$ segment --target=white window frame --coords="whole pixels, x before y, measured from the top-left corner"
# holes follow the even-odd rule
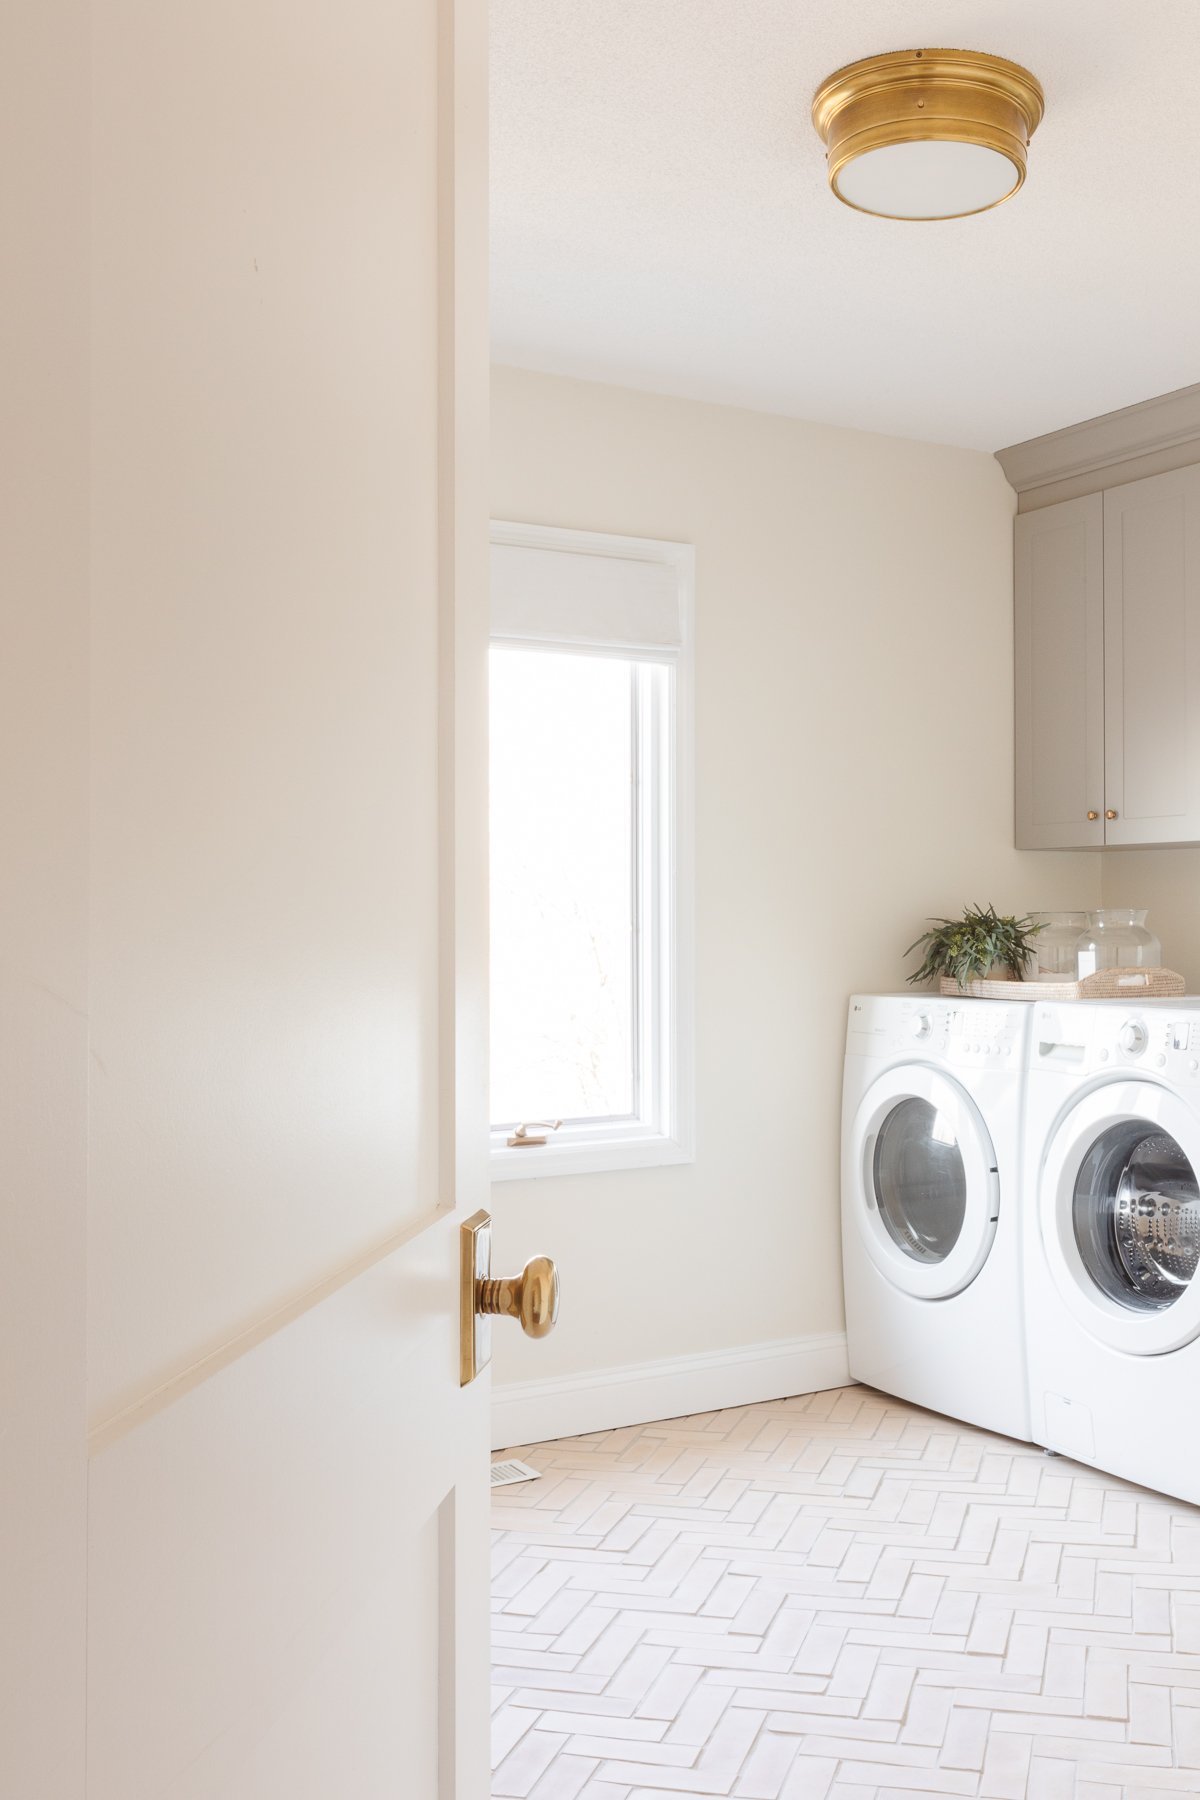
[[[687,544],[493,520],[491,544],[664,566],[671,573],[678,612],[677,644],[637,643],[635,635],[601,641],[570,634],[570,580],[564,582],[564,632],[538,636],[495,632],[491,641],[526,648],[613,656],[662,668],[662,678],[638,683],[634,710],[635,784],[634,866],[636,1015],[635,1086],[641,1105],[633,1120],[569,1120],[540,1147],[508,1148],[509,1125],[494,1125],[491,1132],[491,1177],[496,1181],[607,1172],[689,1162],[694,1159],[693,967],[693,678],[694,550]],[[658,807],[667,806],[673,826],[663,829]]]

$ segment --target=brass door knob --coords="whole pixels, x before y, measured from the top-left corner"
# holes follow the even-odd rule
[[[481,1210],[460,1226],[460,1383],[467,1386],[491,1361],[491,1319],[496,1316],[514,1318],[529,1337],[543,1338],[555,1327],[559,1308],[559,1279],[554,1261],[542,1255],[529,1260],[519,1277],[493,1278],[491,1274],[491,1217]]]
[[[1108,820],[1113,820],[1117,819],[1118,815],[1117,811],[1114,809],[1107,809],[1105,813],[1105,818]]]
[[[559,1278],[555,1263],[549,1257],[537,1256],[529,1261],[519,1277],[486,1279],[478,1283],[476,1306],[479,1313],[516,1319],[527,1336],[537,1339],[547,1336],[556,1323],[559,1306]]]
[[[1099,819],[1099,812],[1096,810],[1089,810],[1086,814],[1088,821],[1095,821]]]

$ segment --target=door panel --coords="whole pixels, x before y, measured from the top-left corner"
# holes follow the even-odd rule
[[[457,1273],[458,1227],[448,1219],[344,1285],[251,1349],[208,1371],[162,1408],[132,1420],[92,1458],[90,1800],[261,1800],[398,1799],[486,1794],[486,1768],[465,1772],[459,1788],[437,1786],[439,1737],[454,1732],[455,1682],[438,1657],[456,1643],[456,1606],[466,1605],[465,1646],[476,1608],[487,1599],[486,1467],[479,1448],[487,1429],[488,1382],[448,1396],[444,1372],[457,1364],[457,1320],[441,1304]],[[487,1682],[486,1660],[466,1668],[467,1701],[482,1704]]]
[[[230,0],[199,8],[103,0],[95,66],[95,333],[95,575],[93,609],[93,1043],[90,1301],[92,1417],[104,1418],[166,1380],[439,1202],[437,1167],[437,804],[437,133],[436,6],[314,0],[297,9]]]
[[[1096,494],[1020,515],[1015,519],[1016,843],[1019,848],[1090,847],[1104,842],[1104,665],[1103,498]]]
[[[0,436],[0,1795],[18,1800],[81,1800],[84,1758],[85,1371],[84,1366],[87,1049],[86,941],[87,372],[87,13],[79,0],[43,0],[6,10],[0,74],[0,323],[4,362]]]
[[[99,0],[95,52],[95,589],[93,643],[93,1436],[89,1618],[91,1800],[483,1799],[487,1791],[486,1381],[458,1388],[458,1220],[486,1200],[486,39],[479,0],[312,0],[183,6]]]
[[[1104,495],[1106,676],[1106,805],[1114,814],[1105,827],[1109,844],[1191,841],[1200,838],[1200,468],[1187,468],[1110,490]]]

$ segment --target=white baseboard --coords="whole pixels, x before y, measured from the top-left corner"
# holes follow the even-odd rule
[[[493,1449],[507,1448],[824,1390],[851,1384],[845,1333],[827,1333],[759,1343],[732,1349],[673,1357],[560,1377],[495,1385],[492,1394]]]

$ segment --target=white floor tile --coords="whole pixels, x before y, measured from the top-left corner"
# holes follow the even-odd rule
[[[1079,1467],[857,1388],[537,1446],[540,1489],[496,1491],[494,1800],[912,1800],[912,1795],[963,1794],[978,1800],[1172,1800],[1200,1796],[1200,1513]]]

